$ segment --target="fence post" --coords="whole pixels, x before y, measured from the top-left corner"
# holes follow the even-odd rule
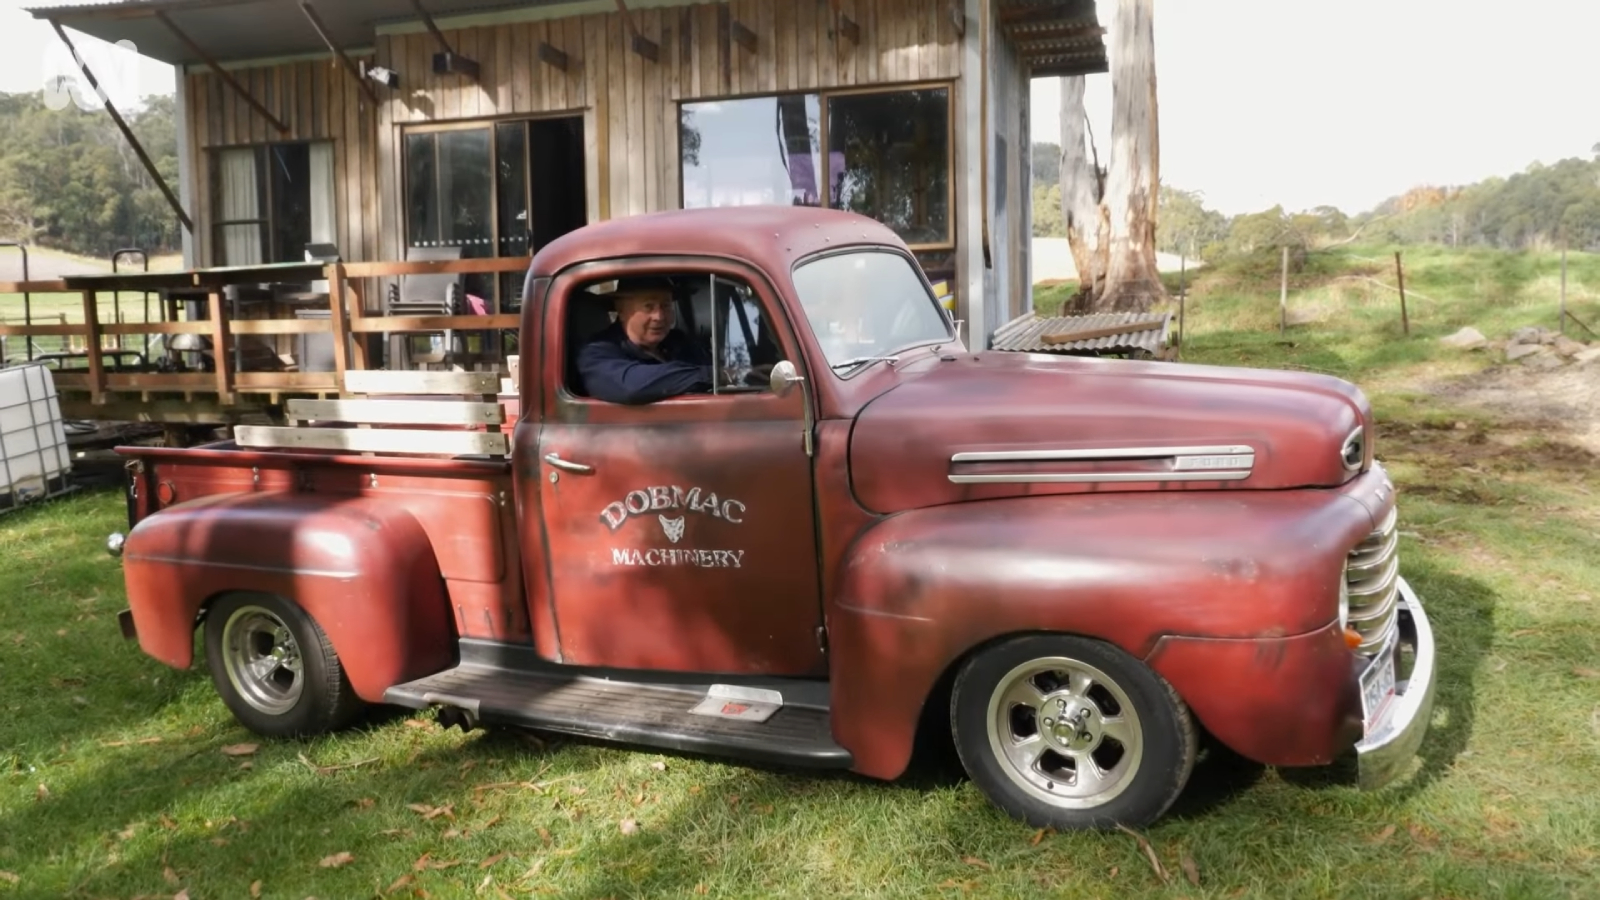
[[[1409,324],[1406,304],[1401,251],[1395,251],[1395,260],[1402,318],[1403,333],[1409,337]]]
[[[1289,249],[1286,244],[1282,249],[1281,285],[1280,294],[1280,334],[1286,334],[1287,318],[1287,286]]]
[[[1564,335],[1565,329],[1567,290],[1567,247],[1563,244],[1561,256],[1560,301],[1560,309],[1558,321],[1558,332]]]

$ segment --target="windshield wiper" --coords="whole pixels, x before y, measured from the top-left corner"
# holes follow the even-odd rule
[[[830,368],[836,371],[845,368],[850,368],[878,361],[898,362],[899,356],[868,356],[854,358],[831,364]]]

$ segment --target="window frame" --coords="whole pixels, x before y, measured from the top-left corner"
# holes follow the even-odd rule
[[[401,245],[403,249],[411,247],[409,204],[411,187],[411,179],[407,153],[408,138],[413,135],[479,130],[487,130],[489,137],[489,163],[491,182],[491,245],[494,259],[531,258],[531,254],[525,257],[500,256],[501,222],[498,201],[499,142],[496,128],[502,125],[577,118],[581,116],[581,111],[566,110],[537,113],[511,113],[438,122],[399,123],[397,147],[398,153]],[[525,206],[530,215],[530,239],[535,196],[530,143],[524,143],[528,149],[522,162]],[[512,292],[514,296],[494,299],[495,313],[505,313],[508,304],[519,309],[523,298],[519,289]],[[524,138],[531,143],[531,133],[526,133]],[[435,178],[440,177],[436,165]]]
[[[821,209],[837,209],[832,204],[832,187],[829,166],[829,101],[836,97],[888,94],[944,89],[946,102],[946,146],[948,150],[946,188],[946,240],[938,242],[906,244],[912,252],[954,251],[957,243],[955,105],[955,82],[951,80],[936,80],[887,85],[876,85],[847,88],[824,88],[767,92],[751,94],[713,95],[677,100],[678,115],[676,131],[678,190],[678,208],[684,208],[685,184],[682,145],[682,112],[684,107],[704,103],[772,99],[788,96],[817,96],[819,103],[819,142],[822,160]]]
[[[275,259],[277,222],[274,213],[273,178],[261,174],[271,165],[270,153],[274,147],[329,145],[335,154],[335,169],[333,176],[337,180],[337,163],[338,141],[334,138],[303,139],[237,143],[212,145],[206,148],[207,178],[207,202],[213,211],[221,208],[219,193],[222,169],[221,158],[225,152],[250,149],[255,155],[257,186],[264,216],[253,219],[227,219],[213,218],[210,224],[210,246],[207,254],[213,265],[233,265],[224,259],[220,262],[226,242],[224,234],[228,227],[253,226],[258,230],[265,258]],[[335,201],[333,228],[335,234],[341,234],[339,204]]]

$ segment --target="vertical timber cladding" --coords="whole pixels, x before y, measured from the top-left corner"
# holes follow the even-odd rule
[[[440,23],[452,47],[481,64],[481,81],[433,74],[434,38],[424,30],[378,34],[371,49],[346,48],[354,61],[385,66],[400,74],[398,90],[376,85],[377,109],[337,59],[330,56],[235,68],[235,73],[290,129],[282,136],[214,75],[197,66],[186,75],[194,164],[191,183],[198,210],[197,262],[211,266],[217,262],[212,150],[267,141],[333,140],[338,245],[347,260],[403,259],[403,135],[408,125],[566,112],[584,117],[589,219],[594,220],[679,207],[678,102],[844,87],[949,82],[959,95],[963,47],[946,3],[927,0],[839,0],[840,14],[858,23],[858,43],[837,32],[830,0],[762,0],[629,6],[631,25],[658,49],[654,62],[634,51],[629,21],[616,11],[543,19],[537,6],[493,23],[456,28]],[[545,43],[567,56],[566,72],[538,58]],[[734,37],[735,23],[755,35],[754,51]],[[966,136],[959,135],[951,151],[961,159]]]
[[[193,164],[190,184],[197,210],[197,263],[205,267],[219,262],[213,225],[217,220],[212,185],[216,164],[214,150],[268,143],[333,140],[336,241],[347,260],[379,259],[384,251],[379,242],[379,112],[336,58],[324,57],[261,65],[229,64],[234,76],[289,129],[282,134],[249,106],[247,102],[210,71],[195,66],[185,74],[191,133],[187,135]],[[351,52],[352,61],[372,63],[371,53]],[[386,106],[391,103],[380,89],[379,96]]]

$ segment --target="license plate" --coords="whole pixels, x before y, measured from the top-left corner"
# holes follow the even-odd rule
[[[1377,656],[1363,673],[1360,679],[1365,726],[1370,731],[1374,724],[1379,721],[1395,695],[1395,672],[1394,653],[1395,643],[1391,641],[1387,647]]]

